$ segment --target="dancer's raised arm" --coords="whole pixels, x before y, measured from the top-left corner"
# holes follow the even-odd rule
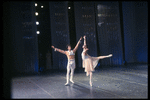
[[[57,51],[63,54],[65,54],[67,53],[63,50],[56,48],[54,46],[50,46],[54,49],[56,50],[54,51]]]
[[[81,37],[73,50],[74,54],[78,48],[79,45],[81,40],[82,40],[82,37]]]
[[[86,44],[86,36],[82,37],[84,38],[84,47]]]

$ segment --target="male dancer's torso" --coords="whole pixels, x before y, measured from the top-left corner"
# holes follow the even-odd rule
[[[75,54],[72,50],[70,51],[66,51],[67,58],[70,60],[76,59],[75,58]]]

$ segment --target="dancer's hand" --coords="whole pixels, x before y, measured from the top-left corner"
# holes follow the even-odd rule
[[[84,35],[83,37],[85,40],[86,36],[86,35]]]
[[[87,48],[84,50],[88,51],[90,49]]]
[[[52,46],[50,46],[54,49],[56,47]]]
[[[81,42],[82,38],[81,36],[79,42],[80,40]]]

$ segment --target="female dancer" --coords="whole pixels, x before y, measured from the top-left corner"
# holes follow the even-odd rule
[[[106,56],[92,57],[87,54],[87,50],[88,50],[86,43],[86,36],[82,37],[84,38],[84,44],[82,48],[83,48],[83,51],[81,55],[82,56],[82,60],[83,64],[82,63],[83,67],[84,69],[85,67],[86,76],[90,75],[90,78],[89,83],[91,87],[92,85],[92,72],[93,72],[95,67],[97,66],[99,59],[103,59],[109,57],[111,57],[113,55],[111,54],[107,56]]]
[[[66,80],[66,84],[64,85],[68,85],[69,83],[69,74],[71,69],[70,80],[73,84],[74,83],[73,78],[74,71],[75,67],[75,53],[78,48],[79,45],[81,40],[82,40],[82,36],[80,39],[73,50],[71,50],[71,46],[69,45],[67,45],[67,47],[68,51],[66,51],[53,47],[55,46],[50,46],[54,49],[56,50],[54,51],[57,51],[61,53],[66,55],[68,59],[67,69]]]

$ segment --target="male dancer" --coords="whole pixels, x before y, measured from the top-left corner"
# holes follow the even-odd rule
[[[68,45],[67,46],[68,51],[66,51],[53,47],[55,46],[50,46],[54,49],[56,50],[54,51],[57,51],[61,53],[66,55],[68,59],[67,69],[66,80],[66,84],[64,85],[68,85],[69,83],[69,73],[71,69],[70,80],[73,84],[74,83],[73,78],[74,71],[75,67],[75,53],[78,48],[79,45],[81,40],[82,40],[82,36],[80,39],[73,50],[71,50],[71,47],[72,46]]]

